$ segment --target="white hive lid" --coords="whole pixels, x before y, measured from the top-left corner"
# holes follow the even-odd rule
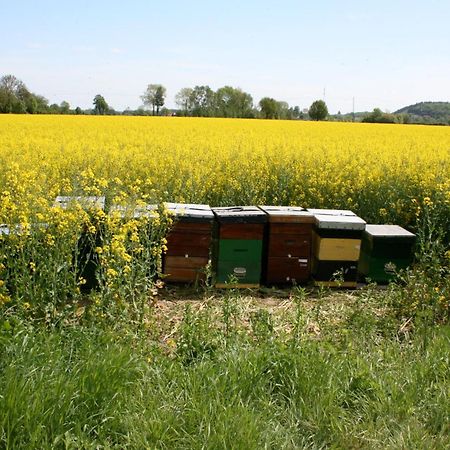
[[[109,213],[110,215],[115,213],[119,214],[121,218],[139,218],[143,217],[154,218],[158,217],[159,215],[157,211],[158,207],[157,205],[131,206],[112,205]]]
[[[321,215],[342,216],[356,216],[356,215],[353,211],[349,210],[329,209],[320,209],[308,208],[307,211],[308,211],[315,215]]]
[[[105,209],[105,196],[57,196],[54,202],[54,207],[60,207],[66,209],[71,205],[76,203],[80,204],[82,208],[87,209]]]
[[[380,224],[382,225],[372,224],[367,224],[365,230],[368,235],[372,237],[397,238],[411,238],[416,236],[400,226],[396,225]]]
[[[361,231],[365,229],[366,225],[365,221],[359,217],[355,215],[351,216],[339,215],[315,215],[315,221],[317,228],[322,229],[350,230]]]

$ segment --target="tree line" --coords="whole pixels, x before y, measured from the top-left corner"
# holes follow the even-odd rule
[[[24,83],[13,75],[5,75],[0,78],[0,113],[33,114],[117,114],[115,110],[108,105],[103,96],[97,94],[93,101],[93,108],[88,110],[83,110],[79,107],[72,109],[70,105],[67,101],[63,101],[59,104],[54,103],[50,104],[46,98],[30,91]]]
[[[93,98],[93,107],[89,109],[72,108],[67,101],[63,101],[59,104],[50,104],[46,98],[30,91],[23,82],[13,75],[5,75],[0,78],[0,113],[57,114],[136,115],[172,115],[198,117],[255,118],[274,119],[302,119],[323,120],[327,118],[328,112],[325,102],[319,100],[313,103],[309,109],[302,109],[298,106],[290,107],[288,103],[268,97],[262,98],[256,106],[253,97],[242,89],[229,86],[221,87],[215,91],[207,85],[201,85],[183,88],[176,94],[175,99],[178,109],[169,109],[165,106],[167,94],[166,88],[160,84],[149,84],[141,97],[143,105],[134,110],[128,108],[120,113],[110,106],[102,95],[98,94]]]

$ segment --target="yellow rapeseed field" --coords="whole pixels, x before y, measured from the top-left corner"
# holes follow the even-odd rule
[[[50,319],[70,305],[77,310],[83,290],[96,282],[100,289],[92,291],[90,312],[103,317],[126,305],[144,305],[153,294],[161,263],[161,255],[167,248],[166,234],[172,220],[161,207],[156,218],[110,215],[108,210],[112,204],[158,203],[165,201],[208,203],[212,205],[260,204],[293,205],[352,209],[369,222],[396,223],[432,232],[435,223],[447,229],[450,218],[450,127],[440,127],[222,119],[138,117],[54,116],[2,115],[0,121],[0,307],[21,309],[24,313]],[[84,211],[80,204],[66,210],[52,207],[56,195],[106,195],[107,211]],[[439,286],[434,296],[441,296]]]
[[[0,222],[9,222],[18,214],[23,220],[28,210],[50,205],[57,194],[104,194],[109,203],[139,199],[148,202],[171,201],[208,203],[212,205],[252,204],[279,204],[353,209],[368,221],[411,224],[419,206],[426,198],[438,204],[446,216],[450,208],[450,127],[311,122],[189,118],[2,115],[0,119]]]

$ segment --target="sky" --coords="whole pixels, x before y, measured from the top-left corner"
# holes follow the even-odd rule
[[[13,74],[24,82],[31,91],[44,96],[52,103],[70,102],[71,107],[91,108],[94,95],[101,94],[115,110],[139,107],[142,103],[140,98],[149,83],[159,83],[167,88],[166,106],[175,107],[174,97],[181,88],[207,84],[215,89],[228,84],[252,94],[255,104],[265,95],[306,109],[315,99],[325,99],[331,113],[352,111],[354,97],[355,111],[369,111],[376,107],[392,112],[404,106],[422,101],[450,101],[450,0],[380,0],[374,1],[336,0],[258,1],[170,0],[161,1],[71,0],[0,0],[0,75]]]

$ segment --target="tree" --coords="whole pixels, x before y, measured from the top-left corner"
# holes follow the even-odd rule
[[[58,104],[54,103],[49,106],[49,112],[52,114],[58,114],[60,113],[60,109]]]
[[[192,107],[191,101],[193,90],[192,88],[183,88],[176,94],[175,99],[175,101],[182,111],[183,116],[184,115],[188,115],[191,113]]]
[[[300,107],[298,106],[296,106],[291,109],[292,112],[291,113],[293,119],[300,119],[301,114]]]
[[[166,93],[166,88],[161,85],[159,85],[156,90],[155,96],[155,100],[156,112],[159,116],[160,108],[164,106]]]
[[[287,102],[283,101],[277,101],[277,118],[280,119],[292,119],[292,112]]]
[[[374,108],[373,112],[368,115],[365,116],[362,120],[362,122],[369,123],[395,123],[397,118],[393,115],[388,113],[383,113],[381,109],[379,108]]]
[[[48,102],[48,101],[45,97],[38,95],[34,95],[34,100],[35,98],[37,106],[36,108],[36,112],[39,113],[47,113],[49,109]]]
[[[215,93],[210,87],[206,85],[207,86],[195,86],[192,90],[190,101],[192,108],[192,116],[207,117],[214,116],[215,104]]]
[[[70,110],[70,104],[66,101],[62,101],[60,105],[60,110],[61,114],[69,114]]]
[[[310,107],[308,112],[311,119],[314,120],[318,121],[326,119],[328,115],[328,109],[326,103],[322,100],[315,100]]]
[[[261,112],[261,116],[265,119],[273,119],[278,118],[279,109],[279,105],[277,101],[275,99],[267,97],[265,97],[260,100],[259,105]]]
[[[218,89],[215,95],[215,99],[216,115],[223,117],[244,118],[253,117],[253,99],[251,95],[243,91],[239,88],[234,88],[230,86],[225,86],[219,89]]]
[[[158,115],[160,109],[164,104],[166,93],[166,88],[159,84],[149,84],[146,90],[141,97],[145,107],[152,107],[152,114],[155,115],[155,108]]]
[[[24,98],[29,93],[24,83],[11,74],[5,75],[0,79],[0,112],[9,113],[13,112],[16,113],[26,113],[26,108]]]
[[[97,94],[94,98],[93,102],[94,106],[94,114],[103,115],[107,113],[109,108],[109,107],[104,97],[99,94]]]

